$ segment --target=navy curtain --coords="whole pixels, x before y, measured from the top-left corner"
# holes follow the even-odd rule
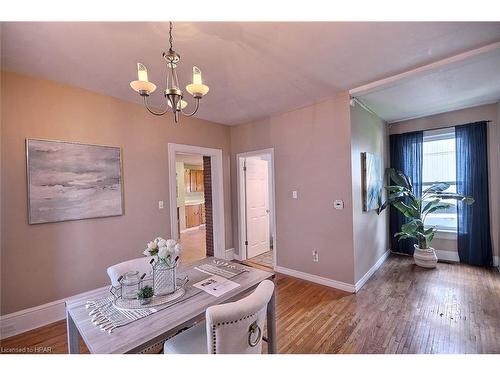
[[[395,134],[390,136],[390,159],[391,167],[402,172],[411,178],[414,188],[414,193],[420,197],[422,193],[422,172],[423,150],[423,131],[413,132],[401,134]],[[390,216],[389,227],[391,239],[391,251],[398,252],[412,255],[414,251],[413,245],[417,242],[413,239],[399,240],[393,236],[394,234],[401,231],[401,226],[409,221],[405,216],[401,214],[398,210],[391,206],[390,209]]]
[[[492,249],[490,231],[487,150],[487,121],[455,126],[456,146],[456,165],[457,193],[472,197],[476,200],[471,206],[460,202],[457,207],[458,217],[458,239],[457,244],[460,261],[464,263],[480,266],[492,266]]]

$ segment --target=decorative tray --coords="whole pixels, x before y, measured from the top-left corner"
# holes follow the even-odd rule
[[[157,295],[153,296],[150,303],[146,304],[141,304],[141,300],[137,299],[130,299],[118,298],[113,301],[113,305],[118,309],[126,310],[135,309],[145,309],[153,307],[162,305],[173,302],[183,297],[186,292],[184,288],[180,286],[174,293],[165,295]]]

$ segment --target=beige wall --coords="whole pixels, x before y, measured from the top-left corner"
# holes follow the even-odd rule
[[[362,176],[361,153],[368,152],[379,156],[383,162],[382,173],[388,164],[388,149],[387,126],[381,119],[365,110],[356,103],[351,109],[351,130],[352,134],[351,145],[353,212],[353,237],[355,268],[355,282],[360,280],[389,248],[388,237],[388,211],[379,216],[374,210],[367,212],[363,212],[362,187]]]
[[[233,218],[237,216],[236,154],[267,148],[274,148],[275,162],[276,227],[277,265],[288,268],[348,283],[354,283],[352,220],[351,160],[349,95],[345,93],[333,99],[250,123],[231,128],[231,151]],[[336,199],[343,199],[345,203],[345,210],[335,210],[332,203]],[[236,219],[233,228],[235,246],[239,243]],[[319,263],[313,263],[312,250],[319,251]],[[292,190],[298,190],[298,199],[292,199]]]
[[[493,254],[499,256],[500,232],[500,203],[499,199],[500,181],[500,166],[499,159],[500,137],[499,125],[500,119],[500,104],[490,104],[426,117],[393,124],[390,125],[389,134],[395,134],[418,130],[425,130],[442,127],[459,125],[477,121],[488,120],[492,121],[488,125],[488,155],[490,206],[490,219],[491,233],[493,245]],[[439,250],[457,251],[456,240],[448,240],[436,239],[433,243],[433,247]]]
[[[67,297],[108,283],[105,267],[140,255],[147,240],[159,235],[168,237],[170,232],[168,198],[167,143],[171,142],[223,149],[226,232],[226,248],[232,248],[229,160],[230,138],[228,127],[196,119],[182,118],[180,125],[174,125],[170,116],[156,117],[149,115],[142,106],[77,88],[7,72],[2,72],[2,139],[1,143],[2,223],[2,236],[1,315]],[[27,209],[25,141],[28,137],[120,146],[122,150],[123,165],[125,216],[35,225],[27,225]],[[158,200],[165,200],[165,209],[158,210]]]

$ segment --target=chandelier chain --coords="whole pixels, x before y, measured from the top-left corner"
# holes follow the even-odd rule
[[[169,23],[169,35],[170,51],[174,50],[173,49],[173,39],[172,34],[173,24],[170,20]]]

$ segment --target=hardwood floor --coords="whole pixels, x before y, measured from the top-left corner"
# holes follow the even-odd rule
[[[206,257],[206,228],[196,229],[185,232],[180,234],[180,242],[183,248],[183,251],[181,255],[181,262],[185,264],[190,263],[202,259]]]
[[[392,255],[357,294],[351,294],[289,277],[277,275],[277,332],[279,353],[500,353],[500,274],[496,271],[463,265],[439,263],[436,270],[424,270],[413,265],[412,258]],[[54,354],[67,352],[65,322],[61,321],[2,341],[0,345],[4,353],[8,348],[51,347]]]
[[[266,267],[272,269],[273,267],[273,251],[271,250],[259,255],[252,258],[247,259],[248,263],[255,264]]]

